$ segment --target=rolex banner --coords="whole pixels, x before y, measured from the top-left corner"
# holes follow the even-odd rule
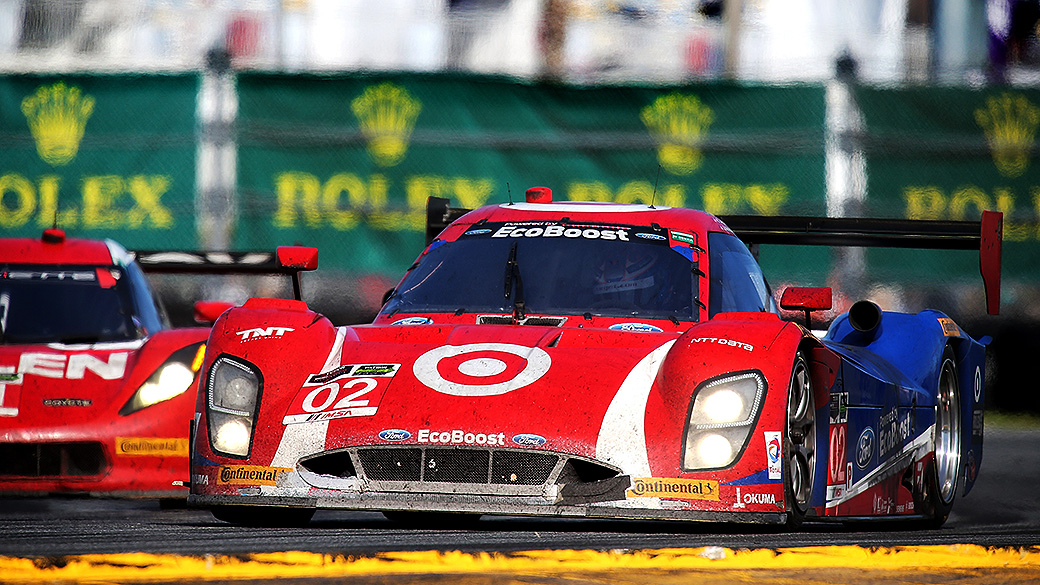
[[[512,79],[445,75],[312,76],[242,73],[238,78],[238,178],[241,214],[234,245],[246,249],[296,241],[321,248],[321,266],[353,273],[401,274],[423,248],[426,199],[431,195],[449,198],[453,206],[468,208],[523,199],[526,187],[550,186],[557,200],[576,199],[696,207],[720,214],[824,214],[824,92],[821,86],[764,87],[711,84],[670,87],[567,87],[523,83]],[[803,263],[826,275],[827,251],[811,250],[806,253],[823,261]]]
[[[859,145],[866,159],[867,211],[873,216],[939,220],[978,220],[981,210],[998,210],[1004,213],[1004,237],[1003,272],[1005,280],[1035,282],[1040,276],[1040,161],[1036,160],[1034,143],[1040,120],[1040,91],[1014,88],[989,88],[982,90],[931,87],[903,89],[857,89],[854,96],[867,132]],[[957,252],[936,260],[935,254],[927,257],[931,271],[919,270],[925,256],[915,251],[869,251],[870,264],[891,270],[894,278],[941,280],[958,275],[978,275],[977,257]]]
[[[38,237],[43,229],[56,224],[71,236],[113,238],[129,248],[169,248],[192,249],[198,247],[194,216],[195,176],[195,109],[198,75],[16,75],[0,77],[0,235]]]

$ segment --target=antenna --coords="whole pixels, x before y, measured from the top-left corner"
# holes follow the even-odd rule
[[[54,217],[52,227],[53,229],[57,229],[57,222],[58,212],[56,208],[54,212]]]
[[[509,205],[513,205],[513,202],[511,196],[511,192],[508,181],[507,183],[506,181],[507,190],[507,194],[509,201]]]
[[[649,206],[651,209],[655,209],[654,204],[656,196],[656,191],[657,191],[660,174],[661,168],[661,164],[658,165],[657,174],[655,181],[654,188],[651,202]]]

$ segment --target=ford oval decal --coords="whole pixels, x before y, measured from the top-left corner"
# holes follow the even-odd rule
[[[396,321],[391,324],[394,325],[424,325],[433,323],[432,319],[427,317],[408,317]]]
[[[386,441],[395,442],[405,441],[411,437],[411,433],[402,429],[387,429],[378,433],[378,437]]]
[[[463,234],[467,236],[478,235],[489,233],[493,230],[488,229],[477,229],[469,230]]]
[[[512,442],[518,445],[534,447],[543,445],[547,442],[544,437],[534,434],[522,433],[524,434],[518,434],[512,437]]]
[[[873,454],[874,444],[874,430],[869,426],[862,431],[857,442],[856,449],[856,460],[857,464],[860,469],[865,469],[869,464]]]
[[[609,326],[609,329],[617,331],[644,332],[663,332],[661,328],[648,324],[642,323],[631,322],[627,323],[620,323]]]
[[[636,236],[644,239],[662,241],[668,239],[663,236],[658,234],[648,233],[635,233]]]

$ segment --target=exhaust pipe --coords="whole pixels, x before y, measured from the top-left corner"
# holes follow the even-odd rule
[[[871,340],[876,336],[877,330],[881,322],[882,312],[879,306],[872,302],[865,300],[855,302],[848,312],[848,319],[849,323],[855,330],[864,334],[867,338]]]

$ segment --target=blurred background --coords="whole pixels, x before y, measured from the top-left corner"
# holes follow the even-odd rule
[[[110,237],[135,250],[265,250],[296,243],[320,247],[320,270],[304,276],[304,298],[339,324],[365,322],[421,250],[427,196],[449,197],[453,206],[470,207],[522,198],[527,186],[548,185],[559,199],[656,203],[705,209],[715,214],[816,215],[976,221],[985,208],[1004,212],[1003,299],[1001,317],[986,316],[976,254],[964,252],[761,247],[760,260],[775,290],[794,284],[834,287],[835,309],[813,325],[820,327],[856,300],[867,297],[888,310],[941,309],[976,337],[990,335],[991,408],[1040,413],[1030,358],[1040,350],[1040,167],[1035,160],[1035,133],[1040,120],[1039,0],[0,0],[0,234],[35,236],[55,222],[74,237]],[[202,298],[241,302],[250,295],[289,295],[287,284],[269,278],[155,278],[175,322],[190,324],[190,302]]]

